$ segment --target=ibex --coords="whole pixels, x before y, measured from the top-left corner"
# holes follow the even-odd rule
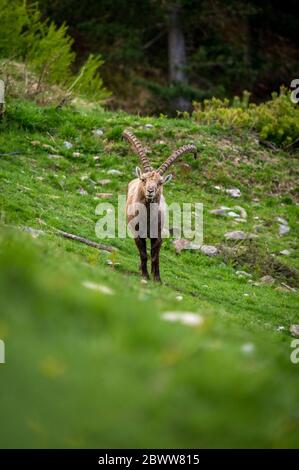
[[[159,255],[162,242],[162,232],[164,224],[166,208],[166,204],[163,194],[163,185],[172,179],[172,175],[163,176],[170,166],[175,162],[177,158],[186,153],[192,152],[196,156],[196,147],[192,144],[185,145],[174,151],[164,163],[156,170],[153,169],[147,156],[145,150],[137,138],[130,131],[125,130],[122,135],[128,140],[139,157],[143,167],[143,171],[138,167],[136,167],[136,174],[137,178],[131,181],[128,186],[126,209],[127,221],[129,226],[138,218],[138,225],[134,227],[133,234],[135,242],[139,251],[141,264],[140,265],[142,278],[149,279],[149,275],[147,267],[147,259],[146,238],[151,239],[151,272],[155,281],[161,282],[159,266]],[[143,218],[140,219],[140,208],[143,213]]]

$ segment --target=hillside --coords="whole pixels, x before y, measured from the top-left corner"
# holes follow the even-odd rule
[[[143,118],[99,110],[39,108],[31,103],[15,100],[8,104],[6,115],[0,126],[0,204],[1,211],[0,280],[0,338],[5,341],[6,364],[0,364],[0,421],[6,423],[0,430],[0,447],[182,447],[299,447],[298,366],[290,361],[291,343],[290,325],[298,323],[298,193],[296,187],[298,164],[295,155],[261,146],[253,134],[221,130],[214,126],[203,126],[189,119]],[[167,202],[202,202],[204,206],[204,243],[219,248],[217,256],[208,256],[196,250],[176,252],[170,239],[165,241],[161,253],[161,276],[164,284],[142,283],[138,273],[139,260],[133,239],[112,239],[101,241],[117,248],[117,252],[109,253],[60,237],[55,228],[95,241],[96,205],[104,200],[116,204],[118,194],[124,194],[138,160],[120,136],[125,127],[132,127],[144,144],[152,149],[152,160],[158,166],[177,145],[192,142],[198,147],[199,158],[185,157],[173,167],[174,179],[164,188]],[[197,325],[166,321],[162,315],[172,311],[194,312],[201,321]],[[239,230],[252,235],[250,240],[228,241],[224,234]],[[238,218],[209,212],[222,206],[241,214]],[[225,189],[240,189],[240,197],[234,199]],[[280,226],[287,227],[285,235],[279,235]]]

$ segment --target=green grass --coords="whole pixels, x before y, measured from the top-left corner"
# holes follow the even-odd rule
[[[291,275],[277,273],[274,286],[255,286],[236,276],[236,269],[250,269],[255,282],[270,269],[258,253],[266,253],[293,269],[298,267],[298,212],[296,184],[298,166],[295,156],[282,152],[272,153],[260,146],[252,135],[225,135],[218,129],[185,120],[142,118],[121,113],[67,109],[60,112],[20,101],[12,101],[0,129],[0,205],[1,210],[0,265],[0,337],[6,344],[6,365],[0,364],[0,447],[299,447],[298,389],[299,385],[299,366],[290,362],[290,324],[299,323],[297,292],[282,288],[281,282],[293,286],[297,283]],[[176,178],[164,188],[167,202],[204,202],[204,243],[223,244],[225,231],[238,230],[254,232],[259,224],[258,239],[251,244],[244,242],[236,248],[257,254],[253,264],[219,257],[211,258],[196,252],[183,252],[176,256],[169,239],[162,245],[161,260],[162,285],[140,283],[137,252],[132,239],[107,241],[118,249],[115,256],[57,236],[53,227],[95,240],[96,206],[102,200],[94,198],[98,192],[114,193],[109,202],[116,203],[118,194],[124,194],[137,162],[127,143],[121,140],[121,131],[128,126],[133,127],[141,140],[153,150],[153,162],[158,166],[174,147],[192,141],[197,145],[200,155],[196,162],[188,155],[189,170],[177,163],[173,169]],[[203,325],[196,327],[163,321],[161,314],[168,310],[192,311],[204,317]],[[208,211],[221,205],[244,207],[248,213],[247,222],[236,224],[233,220],[211,215]],[[112,288],[114,295],[106,295],[83,287],[86,280]],[[288,235],[279,238],[277,216],[287,218],[291,229]],[[215,185],[240,188],[242,197],[234,200],[223,191],[216,190]],[[34,240],[22,227],[40,229],[45,233]],[[91,130],[96,127],[104,130],[103,138],[94,136]],[[106,175],[110,168],[121,170],[121,176]],[[290,257],[279,256],[279,250],[292,249]],[[98,185],[98,179],[111,179],[107,186]],[[72,149],[65,149],[64,140],[74,143]],[[246,343],[253,343],[253,350],[246,353]],[[144,129],[145,123],[152,123],[154,128]],[[80,157],[73,157],[73,151],[81,153]],[[82,187],[88,194],[79,194]],[[52,159],[48,154],[61,155]]]

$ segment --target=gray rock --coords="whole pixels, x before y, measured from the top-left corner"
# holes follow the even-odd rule
[[[145,130],[146,129],[149,129],[154,128],[154,125],[150,123],[148,123],[144,125]]]
[[[282,236],[286,235],[290,231],[290,227],[287,225],[280,224],[279,227],[279,235]]]
[[[226,189],[226,193],[230,195],[231,197],[238,198],[241,196],[241,191],[237,188],[229,188],[231,189]]]
[[[297,324],[293,324],[292,326],[291,324],[289,331],[290,329],[291,334],[294,336],[299,336],[299,325]]]
[[[278,216],[277,218],[276,216],[276,219],[280,224],[288,226],[288,221],[282,217]]]
[[[280,250],[280,254],[285,256],[289,256],[291,253],[291,251],[286,249],[285,249],[281,251]]]
[[[232,211],[229,211],[227,214],[227,216],[234,218],[239,218],[239,216],[236,212]]]
[[[213,256],[217,255],[218,251],[217,247],[210,245],[203,245],[200,247],[200,251],[204,254],[208,256]]]
[[[263,276],[260,280],[260,281],[262,284],[271,285],[275,283],[275,279],[271,276],[270,275],[267,275]]]
[[[33,238],[38,238],[40,236],[45,234],[46,233],[42,230],[35,229],[31,227],[26,226],[22,226],[21,229],[26,232],[30,234]]]
[[[107,174],[114,175],[121,175],[122,173],[122,172],[116,169],[111,169],[107,171]]]
[[[227,240],[243,240],[247,238],[247,234],[245,232],[241,231],[232,231],[230,232],[226,232],[225,235],[224,235]]]
[[[63,145],[64,143],[64,145],[67,149],[71,149],[73,146],[73,144],[72,143],[68,141],[64,141]]]
[[[94,135],[100,137],[104,135],[104,133],[102,129],[93,129],[92,132]]]
[[[214,209],[209,211],[210,214],[217,215],[225,216],[226,215],[226,211],[227,210],[223,209],[219,208],[221,209]]]
[[[240,278],[245,278],[243,277],[251,278],[252,276],[251,274],[244,271],[236,271],[236,275]]]

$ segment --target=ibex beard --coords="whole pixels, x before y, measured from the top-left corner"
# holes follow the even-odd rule
[[[193,145],[186,145],[176,150],[156,171],[152,168],[145,151],[138,139],[130,132],[126,130],[123,135],[132,145],[139,157],[143,166],[143,172],[138,166],[136,169],[136,178],[129,183],[128,188],[126,207],[126,212],[128,225],[133,233],[134,239],[140,255],[140,266],[141,274],[144,278],[149,279],[147,264],[148,259],[146,241],[149,237],[151,245],[151,273],[155,281],[161,282],[159,262],[159,256],[162,243],[162,232],[165,220],[166,204],[163,194],[163,185],[167,183],[172,178],[171,174],[165,177],[163,175],[175,160],[184,153],[193,152],[196,156],[196,147]]]

